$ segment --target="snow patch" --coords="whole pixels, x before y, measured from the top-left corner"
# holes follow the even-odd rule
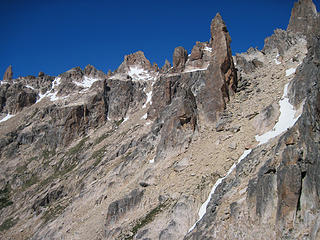
[[[146,108],[146,107],[149,102],[151,106],[152,104],[152,100],[151,102],[152,96],[152,91],[151,91],[147,93],[147,98],[146,102],[142,107],[142,108]]]
[[[147,126],[151,124],[153,122],[149,121],[144,124]]]
[[[277,58],[281,55],[277,54],[275,59],[274,60],[277,65],[281,64],[282,63],[277,60]]]
[[[73,82],[78,86],[79,86],[83,88],[85,88],[85,90],[90,89],[93,84],[94,83],[99,80],[101,79],[92,78],[85,76],[84,75],[82,82]]]
[[[188,233],[192,231],[195,227],[198,222],[202,219],[206,212],[207,206],[210,201],[212,196],[214,193],[216,189],[222,182],[226,177],[228,177],[240,162],[251,153],[252,149],[248,149],[250,150],[245,150],[243,154],[239,157],[238,162],[233,164],[232,166],[224,177],[218,179],[212,188],[209,195],[207,199],[202,205],[200,208],[199,213],[198,211],[199,218],[195,224],[188,230]]]
[[[125,117],[122,122],[123,123],[129,120],[129,117]]]
[[[4,80],[0,81],[0,85],[4,84],[8,84],[8,82],[6,81],[2,81]]]
[[[206,46],[204,49],[206,51],[212,52],[212,48]]]
[[[256,135],[255,138],[259,143],[259,145],[266,143],[271,139],[279,135],[284,132],[289,128],[293,126],[300,116],[295,117],[297,111],[294,108],[290,103],[287,95],[288,91],[288,87],[289,83],[287,83],[284,88],[284,92],[282,97],[280,101],[279,100],[280,110],[280,115],[278,121],[273,128],[273,129],[267,132],[262,135]]]
[[[289,76],[295,73],[296,69],[297,68],[291,68],[287,70],[286,71],[286,76]]]
[[[16,115],[12,115],[8,113],[4,118],[0,120],[0,124],[2,122],[4,122],[11,118],[15,116]]]
[[[147,113],[145,114],[140,118],[146,120],[147,118]]]
[[[33,87],[29,85],[24,86],[33,90],[35,90],[34,87]]]
[[[149,163],[153,164],[154,162],[154,158],[150,160],[149,159]]]
[[[154,78],[148,71],[144,69],[140,66],[131,66],[129,70],[128,75],[135,81],[146,81],[153,80]]]
[[[60,97],[57,97],[57,89],[54,89],[59,86],[61,82],[61,78],[60,77],[56,77],[58,78],[55,78],[52,84],[52,88],[49,90],[44,94],[39,93],[39,98],[36,102],[36,103],[40,102],[43,98],[47,97],[50,98],[51,101],[55,101],[61,99]],[[62,97],[65,98],[67,97]]]
[[[202,68],[197,68],[190,66],[186,67],[184,71],[185,72],[189,72],[202,71],[207,70],[209,66],[209,62],[207,65],[206,63],[206,66]]]

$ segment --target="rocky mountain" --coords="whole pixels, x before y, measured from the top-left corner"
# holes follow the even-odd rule
[[[150,62],[141,51],[127,55],[116,71],[106,74],[89,65],[82,69],[77,67],[57,76],[49,76],[42,72],[35,76],[12,78],[12,70],[9,66],[0,85],[0,239],[258,239],[320,239],[320,169],[319,154],[320,108],[319,103],[320,19],[312,0],[300,0],[294,5],[287,30],[276,29],[272,36],[268,37],[262,50],[251,48],[246,52],[232,56],[230,45],[231,37],[221,16],[217,14],[211,22],[209,41],[196,43],[190,54],[181,45],[173,50],[173,63],[166,61],[162,68]]]

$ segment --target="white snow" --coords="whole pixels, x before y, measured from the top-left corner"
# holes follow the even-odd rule
[[[185,72],[189,72],[202,71],[207,70],[208,66],[204,68],[191,68],[184,71]]]
[[[286,76],[289,76],[293,74],[294,72],[295,74],[296,68],[291,68],[287,70],[286,71]]]
[[[149,121],[144,124],[147,126],[151,124],[153,122]]]
[[[9,82],[5,81],[1,80],[3,81],[0,81],[1,86],[3,84],[7,84]]]
[[[147,93],[147,98],[146,102],[142,107],[142,108],[146,108],[146,107],[149,102],[151,106],[152,104],[152,100],[151,102],[152,96],[152,91],[151,91]]]
[[[8,113],[4,118],[0,120],[0,123],[6,121],[11,118],[15,116],[16,115],[12,115]]]
[[[275,59],[274,60],[277,65],[281,64],[282,63],[277,60],[277,59],[279,56],[279,54],[277,54]]]
[[[150,160],[149,159],[149,163],[152,163],[150,164],[154,163],[154,158]]]
[[[153,80],[154,78],[148,71],[144,69],[140,66],[131,66],[129,70],[128,75],[135,81],[144,81]]]
[[[271,139],[279,135],[284,132],[289,128],[293,126],[300,116],[295,117],[296,111],[292,105],[290,104],[288,96],[287,97],[288,87],[289,83],[287,83],[284,88],[284,92],[282,97],[280,101],[279,100],[280,110],[280,115],[278,121],[273,128],[273,129],[267,132],[262,135],[256,135],[255,137],[256,139],[259,143],[259,145],[266,143]]]
[[[82,82],[73,82],[78,86],[79,86],[83,88],[85,88],[85,90],[90,89],[94,82],[98,81],[99,80],[101,79],[92,78],[85,76],[84,76],[82,80]]]
[[[35,90],[34,87],[30,86],[31,85],[26,85],[26,87],[31,89],[34,90]]]
[[[204,49],[206,51],[212,52],[212,48],[210,48],[206,46]]]
[[[207,206],[209,202],[211,199],[211,197],[214,193],[216,189],[222,182],[227,176],[229,176],[239,163],[247,156],[251,153],[252,149],[248,149],[250,150],[245,150],[243,154],[239,157],[238,162],[233,164],[232,166],[224,177],[218,179],[212,188],[207,199],[202,205],[200,208],[199,213],[198,211],[199,218],[195,224],[187,231],[190,232],[195,228],[195,227],[198,222],[202,219],[206,212]]]
[[[148,113],[144,114],[141,118],[142,119],[147,119],[147,114]]]
[[[62,98],[59,97],[57,97],[57,89],[54,89],[61,83],[61,79],[62,78],[58,77],[56,78],[55,78],[52,84],[52,88],[49,90],[44,94],[39,93],[39,98],[36,102],[36,103],[40,102],[43,98],[48,97],[49,97],[51,101],[55,101]],[[65,97],[64,97],[63,98],[67,98]]]
[[[125,117],[122,122],[123,123],[129,120],[129,117]]]

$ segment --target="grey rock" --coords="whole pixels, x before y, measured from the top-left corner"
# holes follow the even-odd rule
[[[313,32],[312,31],[312,27],[319,16],[318,15],[316,7],[312,0],[298,0],[300,1],[294,3],[294,6],[291,13],[291,16],[288,27],[287,26],[287,31],[295,33],[301,33],[304,35],[308,35]]]
[[[143,189],[142,191],[138,189],[134,189],[127,195],[122,198],[111,203],[108,208],[106,222],[107,225],[111,225],[117,221],[129,211],[136,207],[141,201],[144,194],[144,193]]]

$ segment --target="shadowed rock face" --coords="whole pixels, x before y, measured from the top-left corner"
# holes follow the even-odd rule
[[[25,107],[26,107],[30,106],[36,102],[37,98],[37,93],[33,90],[29,88],[24,87],[22,84],[4,84],[0,86],[0,112],[4,110],[5,111],[11,114],[15,114],[19,112]]]
[[[12,68],[11,64],[6,70],[4,74],[3,79],[5,81],[11,80],[13,76]]]

